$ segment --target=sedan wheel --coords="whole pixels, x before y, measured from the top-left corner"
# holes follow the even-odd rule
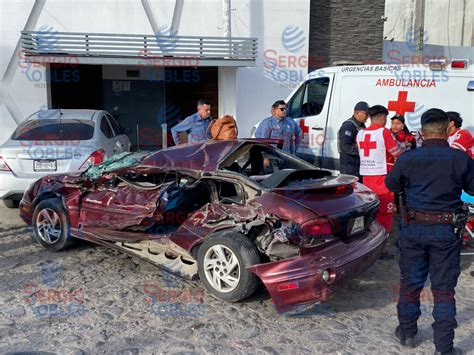
[[[61,235],[61,223],[60,219],[58,215],[54,210],[47,208],[41,210],[38,214],[36,218],[36,226],[38,233],[39,238],[44,242],[50,244],[56,243],[59,239]]]
[[[236,302],[244,299],[250,296],[256,289],[258,285],[258,277],[254,274],[245,270],[250,266],[260,263],[260,257],[254,244],[246,237],[240,233],[232,232],[222,232],[208,237],[199,248],[198,255],[198,268],[199,276],[209,293],[217,298],[230,302]]]
[[[67,212],[59,199],[48,199],[40,202],[36,207],[33,214],[33,223],[34,239],[38,242],[45,248],[51,250],[62,250],[67,248],[73,244],[73,238],[69,236],[69,222]]]
[[[234,290],[238,285],[240,278],[240,267],[237,256],[228,248],[223,245],[216,245],[208,249],[204,257],[204,270],[207,281],[211,284],[213,288],[220,292],[229,292]]]

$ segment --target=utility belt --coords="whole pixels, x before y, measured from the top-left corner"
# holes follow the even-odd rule
[[[407,221],[415,221],[422,224],[429,224],[427,225],[436,224],[449,224],[454,226],[456,230],[463,229],[467,221],[468,215],[467,211],[453,212],[420,212],[422,211],[409,210],[407,213]]]
[[[424,212],[413,210],[409,210],[407,214],[408,221],[413,221],[422,222],[428,224],[452,224],[455,218],[453,212]]]

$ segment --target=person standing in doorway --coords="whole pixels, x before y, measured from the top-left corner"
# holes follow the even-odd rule
[[[182,143],[179,137],[179,133],[186,132],[187,138],[188,143],[194,143],[203,141],[211,138],[206,131],[208,127],[212,120],[211,113],[211,107],[210,102],[206,100],[200,99],[197,103],[197,111],[194,115],[189,116],[175,126],[171,128],[171,132],[173,137],[174,143],[177,145]]]

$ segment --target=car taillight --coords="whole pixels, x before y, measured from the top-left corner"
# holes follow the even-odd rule
[[[321,218],[314,220],[310,221],[302,225],[301,230],[301,235],[304,237],[317,237],[324,236],[332,234],[332,229],[331,225],[328,220]]]
[[[4,159],[0,156],[0,171],[11,171],[10,167],[8,165]]]
[[[85,162],[81,165],[80,170],[85,169],[93,165],[96,165],[102,163],[105,159],[105,152],[102,148],[98,150],[94,151]]]

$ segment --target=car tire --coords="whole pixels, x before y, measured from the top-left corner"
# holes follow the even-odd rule
[[[44,247],[45,249],[57,251],[66,249],[73,245],[76,240],[70,236],[70,225],[67,212],[59,199],[47,199],[40,202],[35,208],[32,220],[32,224],[34,235],[34,239]]]
[[[258,276],[246,270],[247,267],[260,263],[260,256],[254,244],[246,237],[239,233],[233,232],[225,232],[208,237],[199,248],[198,255],[198,272],[200,278],[211,295],[219,299],[229,302],[237,302],[246,298],[253,294],[259,284]]]
[[[8,199],[4,199],[3,201],[4,205],[8,208],[18,208],[19,206],[20,201],[18,200]]]

